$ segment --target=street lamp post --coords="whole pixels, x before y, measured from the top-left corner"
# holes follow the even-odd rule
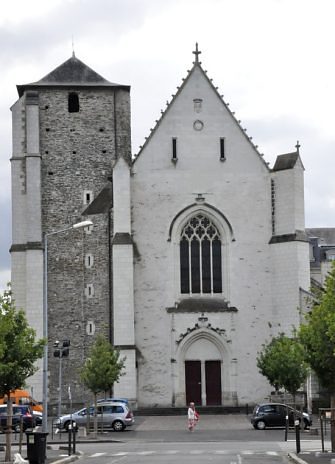
[[[61,415],[62,403],[62,358],[64,357],[68,357],[69,355],[70,340],[66,339],[61,342],[57,340],[54,344],[54,357],[60,358],[59,359],[59,383],[58,410],[58,417],[62,416]]]
[[[47,341],[44,347],[43,360],[43,406],[42,427],[42,431],[46,433],[48,432],[48,362],[48,236],[55,235],[72,229],[76,229],[86,227],[93,225],[92,221],[86,220],[75,224],[66,228],[44,234],[43,238],[44,246],[44,257],[43,280],[43,338]]]

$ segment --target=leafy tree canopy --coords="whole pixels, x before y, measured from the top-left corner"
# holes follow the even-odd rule
[[[271,385],[277,390],[283,388],[294,395],[299,389],[307,377],[308,371],[308,366],[305,360],[305,355],[303,347],[296,338],[290,338],[282,334],[272,339],[270,343],[263,348],[257,359],[257,366],[261,374],[265,376]]]
[[[305,315],[305,321],[300,327],[298,336],[305,348],[306,355],[306,359],[317,375],[321,383],[332,392],[335,392],[335,263],[333,263],[332,268],[325,281],[324,290],[316,295],[316,301],[313,306],[311,311]]]
[[[18,389],[23,387],[26,379],[35,373],[37,369],[35,365],[36,360],[43,356],[43,348],[45,344],[43,339],[35,341],[36,332],[28,325],[24,311],[16,309],[12,299],[10,289],[0,296],[0,395],[3,396],[13,390]]]
[[[118,381],[122,373],[124,366],[125,358],[121,360],[119,350],[113,348],[112,346],[103,335],[99,335],[96,340],[90,351],[89,356],[86,360],[84,365],[80,373],[81,379],[84,384],[95,396],[100,392],[104,392],[112,389],[114,383]]]

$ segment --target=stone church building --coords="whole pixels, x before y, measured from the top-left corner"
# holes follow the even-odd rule
[[[30,323],[41,337],[43,332],[43,281],[47,277],[49,353],[49,402],[57,404],[59,359],[52,356],[55,340],[71,340],[70,355],[62,361],[63,377],[62,393],[65,403],[70,385],[74,404],[89,399],[80,382],[78,373],[97,334],[104,333],[126,358],[125,373],[114,387],[114,396],[128,397],[136,407],[183,406],[191,399],[199,405],[237,406],[264,400],[272,389],[256,368],[256,358],[264,343],[279,332],[291,333],[292,326],[298,325],[302,292],[310,288],[309,250],[304,221],[304,169],[298,150],[278,156],[271,169],[201,66],[197,46],[193,66],[168,104],[136,157],[131,156],[130,87],[107,81],[74,56],[37,82],[17,86],[19,98],[13,106],[12,203],[13,210],[12,269],[12,287],[17,306],[25,309]],[[42,374],[40,370],[29,382],[37,399],[42,399]],[[83,229],[67,229],[85,219],[91,219],[94,225]],[[43,266],[46,233],[48,238],[47,276]]]

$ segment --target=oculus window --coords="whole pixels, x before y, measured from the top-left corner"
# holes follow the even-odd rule
[[[182,230],[180,240],[180,282],[182,294],[207,294],[222,293],[222,263],[221,240],[220,234],[213,221],[203,214],[195,214],[186,224]]]

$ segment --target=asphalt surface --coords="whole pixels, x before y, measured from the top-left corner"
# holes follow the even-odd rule
[[[301,452],[297,455],[294,434],[290,434],[288,443],[284,441],[284,430],[276,430],[254,431],[250,425],[249,420],[245,415],[217,415],[201,416],[201,436],[203,441],[227,441],[232,439],[243,442],[247,440],[254,441],[277,442],[295,464],[335,464],[335,453],[330,453],[329,432],[324,447],[328,451],[322,452],[321,437],[312,432],[301,435]],[[83,433],[78,434],[76,442],[76,454],[69,455],[67,434],[57,435],[49,432],[46,454],[46,464],[65,464],[79,459],[81,455],[80,448],[80,443],[96,443],[98,448],[100,442],[126,442],[130,441],[169,442],[188,441],[193,438],[186,430],[186,418],[179,416],[173,416],[163,417],[152,416],[148,417],[136,417],[136,423],[134,427],[121,433],[111,432],[100,434],[94,439],[91,434],[87,436]],[[12,460],[19,451],[19,435],[13,435]],[[0,435],[0,463],[4,461],[5,453],[3,446],[5,439],[5,435]],[[26,436],[22,441],[21,455],[23,459],[27,458]],[[319,427],[316,422],[313,427]],[[194,441],[200,438],[194,436]]]

